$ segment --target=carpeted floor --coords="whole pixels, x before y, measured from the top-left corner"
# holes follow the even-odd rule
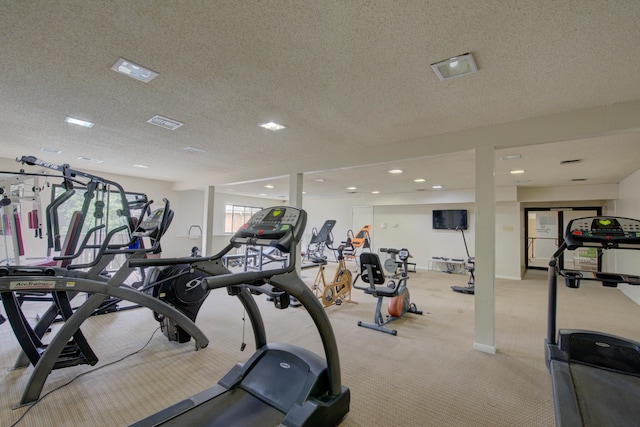
[[[327,307],[339,344],[343,384],[351,389],[351,409],[341,426],[552,426],[554,422],[550,380],[544,361],[547,292],[545,272],[530,272],[523,281],[496,280],[496,334],[497,354],[491,355],[473,350],[473,296],[451,292],[450,285],[466,285],[467,276],[420,270],[411,274],[409,283],[412,299],[424,312],[424,316],[408,315],[390,325],[398,330],[398,336],[393,336],[358,327],[357,320],[372,322],[376,299],[355,290],[352,298],[359,303]],[[213,385],[236,363],[245,361],[254,349],[249,323],[245,332],[248,345],[244,352],[240,351],[243,335],[243,312],[239,302],[220,290],[211,293],[196,320],[211,342],[208,347],[196,352],[192,344],[171,343],[158,331],[142,351],[114,364],[106,365],[140,349],[158,327],[150,312],[143,308],[90,318],[81,328],[100,359],[96,366],[77,366],[53,371],[45,385],[44,394],[68,382],[81,373],[87,373],[65,387],[48,395],[26,413],[18,426],[118,426],[127,425]],[[640,307],[615,290],[591,284],[575,290],[561,288],[559,326],[601,330],[639,340],[640,334],[635,325],[640,317]],[[0,426],[11,426],[28,408],[11,409],[19,400],[33,368],[9,371],[16,359],[19,347],[9,325],[0,325]],[[322,355],[322,349],[313,324],[303,309],[277,310],[261,296],[256,298],[261,306],[270,342],[292,342]],[[45,308],[37,303],[26,303],[25,309],[32,317]],[[315,270],[303,270],[309,284],[313,281]],[[331,278],[333,267],[330,263],[326,275]]]

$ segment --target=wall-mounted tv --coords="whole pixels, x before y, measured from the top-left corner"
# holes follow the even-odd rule
[[[453,230],[460,229],[467,230],[467,210],[433,210],[432,219],[432,228],[436,229]]]

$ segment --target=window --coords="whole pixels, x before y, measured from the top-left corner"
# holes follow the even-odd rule
[[[236,231],[244,224],[256,213],[263,208],[257,207],[244,206],[234,205],[225,205],[225,232],[230,234]]]

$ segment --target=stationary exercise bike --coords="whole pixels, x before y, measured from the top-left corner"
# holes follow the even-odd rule
[[[404,248],[398,251],[398,257],[402,263],[403,267],[398,282],[390,281],[385,285],[386,280],[380,260],[377,254],[373,253],[362,253],[360,256],[361,273],[354,279],[353,287],[373,296],[378,299],[374,316],[374,324],[368,324],[358,320],[358,326],[360,326],[394,335],[398,334],[395,329],[390,329],[383,327],[388,323],[401,317],[407,313],[422,315],[422,311],[417,309],[416,305],[411,302],[409,291],[407,287],[408,273],[408,259],[410,255],[408,250]],[[388,313],[386,317],[382,315],[381,310],[383,300],[385,297],[390,298],[387,309]],[[370,286],[367,287],[359,286],[355,285],[359,277]]]
[[[338,262],[338,266],[335,272],[332,282],[327,285],[324,274],[326,262],[319,264],[319,270],[314,281],[313,288],[315,295],[320,299],[325,307],[333,305],[340,305],[344,302],[354,302],[351,300],[352,280],[352,276],[351,272],[346,266],[344,252],[351,244],[350,239],[342,244],[336,249]]]

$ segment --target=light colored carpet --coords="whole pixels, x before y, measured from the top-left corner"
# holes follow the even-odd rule
[[[451,292],[450,285],[466,285],[467,275],[418,270],[409,277],[412,300],[425,312],[423,316],[410,315],[390,324],[399,334],[394,336],[358,327],[357,320],[372,322],[376,299],[354,290],[355,303],[327,308],[337,336],[340,352],[343,384],[351,389],[351,409],[341,426],[552,426],[554,422],[550,380],[544,361],[544,341],[546,330],[546,273],[532,273],[523,281],[498,280],[496,290],[496,335],[498,354],[491,355],[473,350],[473,296]],[[247,322],[246,332],[247,349],[241,353],[243,311],[239,302],[220,289],[209,296],[198,317],[197,323],[211,340],[208,348],[195,352],[193,344],[170,343],[159,331],[143,351],[120,362],[83,376],[43,399],[26,414],[18,426],[116,426],[127,425],[213,385],[236,363],[245,361],[254,349],[252,332]],[[137,350],[145,344],[158,326],[147,309],[136,309],[89,319],[81,328],[100,359],[96,366],[79,366],[52,371],[43,394],[67,382],[80,373],[88,372]],[[576,290],[561,288],[559,326],[601,330],[640,340],[635,319],[640,319],[640,308],[617,291],[592,284]],[[20,348],[6,322],[0,328],[0,426],[11,426],[27,408],[10,409],[19,400],[32,369],[10,371]],[[269,340],[294,343],[323,354],[317,333],[304,309],[278,310],[259,296]],[[33,316],[43,307],[27,302],[26,310]],[[316,271],[305,269],[306,280],[311,284]],[[330,263],[326,273],[330,279],[334,267]]]

